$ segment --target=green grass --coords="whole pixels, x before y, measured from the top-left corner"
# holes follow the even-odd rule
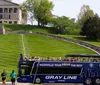
[[[20,52],[20,50],[19,35],[0,35],[0,74],[4,68],[4,70],[6,70],[8,78],[9,79],[10,72],[14,69],[16,71],[17,71],[16,67],[17,68],[18,57]]]
[[[94,52],[85,48],[82,47],[75,44],[70,43],[63,41],[57,40],[52,38],[41,36],[35,35],[31,35],[31,34],[29,35],[24,35],[24,40],[26,51],[26,53],[28,57],[34,56],[49,57],[47,56],[51,57],[55,57],[55,58],[59,57],[63,57],[67,54],[74,53],[81,53],[94,54]],[[22,51],[22,35],[16,34],[6,34],[4,35],[0,35],[0,72],[1,74],[2,70],[6,70],[7,74],[7,80],[11,79],[9,77],[10,72],[14,69],[16,73],[17,71],[17,67],[19,56],[19,55]]]
[[[47,27],[41,27],[29,25],[25,25],[17,24],[5,24],[4,26],[7,32],[8,31],[31,31],[36,32],[49,33],[54,33],[54,30],[56,29]]]
[[[75,35],[57,35],[60,36],[68,38],[77,40],[81,40],[88,43],[98,46],[100,46],[100,41],[91,40],[87,40],[85,36]]]
[[[8,31],[30,31],[37,32],[48,33],[55,34],[55,29],[53,28],[47,28],[49,27],[45,28],[47,27],[43,28],[39,27],[30,25],[26,25],[16,24],[5,24],[4,26],[7,32]],[[87,40],[86,37],[85,37],[78,35],[58,35],[61,36],[69,38],[74,39],[82,40],[91,44],[93,44],[99,46],[100,46],[100,42],[98,42],[91,40]]]
[[[74,53],[85,53],[90,54],[95,52],[93,52],[87,49],[72,43],[67,42],[59,40],[53,39],[54,38],[44,37],[42,35],[42,37],[38,35],[25,35],[24,38],[25,36],[24,40],[26,41],[25,45],[26,43],[26,47],[28,56],[34,56],[49,57],[63,57],[67,54]]]

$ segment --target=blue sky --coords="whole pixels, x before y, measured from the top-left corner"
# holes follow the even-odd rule
[[[99,0],[51,0],[49,1],[53,1],[54,5],[55,5],[53,11],[53,13],[54,15],[63,16],[63,15],[69,17],[73,18],[77,18],[78,15],[80,11],[81,6],[84,4],[89,5],[91,9],[93,9],[95,13],[97,13],[100,17],[100,8],[99,10],[100,7]],[[21,3],[26,0],[11,0],[14,2],[19,3]]]

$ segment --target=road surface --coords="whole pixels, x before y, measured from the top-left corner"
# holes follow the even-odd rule
[[[17,83],[17,81],[15,85],[29,85],[31,84],[25,83]],[[6,82],[6,85],[12,85],[11,82]],[[0,85],[2,85],[2,82],[0,82]]]
[[[59,83],[55,83],[55,84],[52,83],[48,84],[50,83],[40,84],[35,84],[23,83],[17,83],[17,81],[15,85],[84,85],[82,84],[70,84],[66,83],[68,84]],[[11,82],[6,82],[6,85],[12,85]],[[0,85],[2,85],[2,82],[0,82]]]
[[[53,83],[50,84],[48,83],[46,84],[42,84],[45,85],[82,85],[84,84],[79,84],[75,83],[77,84],[69,83],[71,84],[67,83],[68,84],[60,83],[51,84]]]

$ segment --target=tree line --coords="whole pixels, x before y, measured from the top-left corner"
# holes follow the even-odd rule
[[[38,23],[38,26],[44,27],[47,26],[54,27],[56,29],[56,33],[59,34],[79,34],[85,36],[89,39],[94,39],[99,40],[100,38],[100,28],[99,24],[100,22],[100,18],[97,13],[96,15],[93,10],[87,5],[83,5],[80,10],[80,12],[77,18],[77,20],[74,19],[76,18],[72,18],[65,16],[61,16],[61,17],[54,15],[53,16],[52,9],[53,11],[54,6],[53,2],[52,2],[48,0],[27,0],[23,2],[20,6],[20,8],[22,11],[23,12],[22,15],[26,21],[27,15],[28,17],[28,21],[29,19],[32,25],[35,19]]]

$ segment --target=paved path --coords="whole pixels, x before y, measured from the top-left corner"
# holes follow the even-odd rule
[[[46,83],[44,84],[39,84],[40,85],[84,85],[82,84],[76,84],[70,83],[71,84],[66,83],[68,84],[58,83],[53,84],[55,83]],[[38,85],[38,84],[34,84],[24,83],[17,83],[17,81],[15,85]],[[6,85],[12,85],[11,82],[6,82]],[[0,82],[0,85],[2,85],[2,82]]]
[[[46,83],[48,84],[42,84],[45,85],[84,85],[82,84],[77,84],[69,83],[71,84],[67,83],[68,84],[58,83],[53,84],[51,83],[52,84]]]
[[[17,81],[15,85],[30,85],[27,83],[17,83]],[[6,85],[12,85],[11,82],[6,82]],[[2,82],[0,82],[0,85],[2,85]]]

